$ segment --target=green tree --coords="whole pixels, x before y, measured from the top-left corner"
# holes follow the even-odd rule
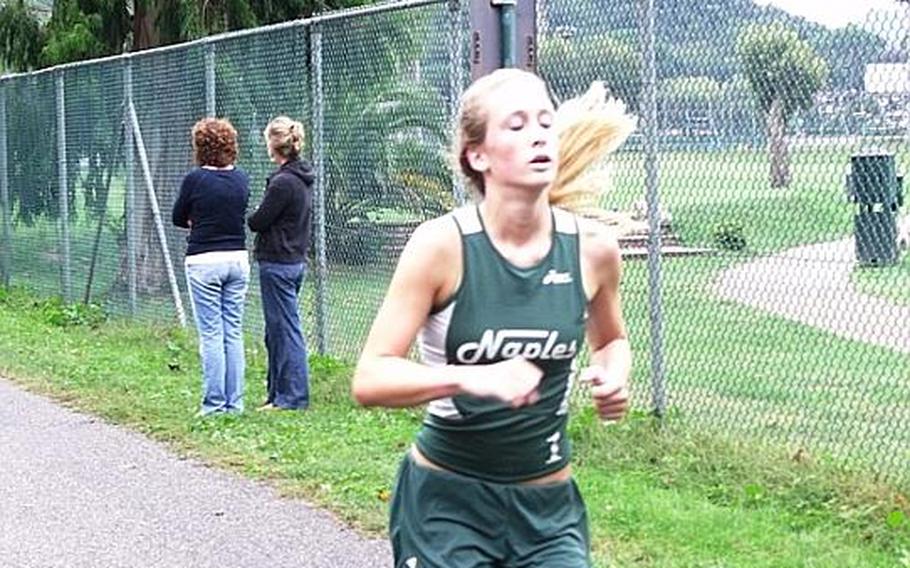
[[[363,4],[369,0],[300,1],[216,0],[56,0],[49,21],[43,27],[21,0],[14,0],[0,11],[0,56],[7,67],[20,71],[128,51],[137,51],[273,21],[311,16],[314,12]],[[81,124],[91,124],[91,128],[71,128],[68,132],[68,190],[73,204],[77,193],[83,197],[89,214],[102,219],[107,201],[107,188],[113,172],[123,164],[122,131],[122,109],[111,105],[109,82],[119,77],[119,69],[93,66],[67,72],[67,78],[78,72],[78,79],[67,81],[67,108],[78,109]],[[188,148],[189,130],[199,108],[198,100],[175,99],[163,93],[135,93],[143,99],[137,108],[156,189],[170,190],[178,184],[181,171],[189,162]],[[11,148],[11,176],[23,175],[22,183],[11,184],[17,206],[17,221],[30,223],[43,216],[54,218],[59,215],[54,163],[39,152],[26,152],[24,143]],[[34,134],[42,140],[54,139],[56,127],[53,110],[53,80],[51,76],[15,79],[13,90],[26,96],[8,97],[10,130]],[[138,218],[138,281],[148,294],[166,288],[165,271],[141,174],[137,171],[137,210],[145,213]],[[198,51],[172,53],[165,58],[175,69],[192,68],[191,59],[200,55]],[[121,284],[125,282],[125,251],[121,255]],[[49,108],[29,106],[33,101],[50,102]],[[202,77],[189,77],[196,86]],[[24,95],[37,88],[41,94]],[[194,89],[202,97],[203,89]],[[35,147],[47,146],[36,141]]]
[[[866,64],[876,61],[881,54],[887,50],[886,40],[851,24],[845,27],[830,31],[828,41],[826,46],[828,54],[827,60],[830,67],[830,84],[836,89],[852,89],[862,91],[864,87],[863,78]]]
[[[540,39],[540,72],[547,79],[559,101],[583,93],[594,80],[602,80],[612,95],[621,99],[632,109],[637,108],[642,85],[640,56],[633,43],[617,35],[602,34],[590,36],[564,37],[553,34]]]
[[[678,127],[688,136],[699,133],[692,130],[714,132],[717,125],[715,115],[722,92],[721,84],[713,78],[704,76],[687,76],[668,79],[662,83],[659,91],[661,106],[661,114],[665,123]]]
[[[669,101],[681,104],[694,105],[707,105],[716,102],[721,93],[721,85],[717,80],[706,76],[685,76],[667,80],[663,86],[663,93]]]
[[[17,71],[27,71],[38,66],[42,47],[44,42],[43,30],[38,20],[30,11],[24,0],[13,0],[0,6],[0,61],[2,67]]]
[[[0,65],[16,72],[120,53],[124,51],[135,51],[204,37],[208,35],[307,17],[322,11],[352,7],[372,3],[377,0],[54,0],[50,20],[43,26],[24,0],[13,0],[0,5]]]
[[[326,216],[330,227],[328,249],[334,260],[359,263],[369,262],[377,247],[374,218],[379,211],[392,209],[421,219],[440,213],[451,205],[451,175],[447,165],[449,125],[444,86],[433,84],[421,66],[428,60],[427,50],[433,46],[419,31],[437,27],[424,12],[401,12],[354,22],[336,22],[324,29],[324,63],[325,153],[314,158],[324,162],[326,171]]]
[[[783,24],[776,23],[767,25],[750,25],[740,32],[737,43],[737,53],[752,91],[767,121],[771,167],[770,177],[772,187],[785,187],[789,185],[791,177],[786,139],[786,128],[789,120],[795,112],[811,107],[814,96],[825,83],[828,73],[828,66],[809,44],[801,39],[795,30]]]
[[[46,66],[104,56],[112,52],[111,47],[104,44],[104,22],[101,14],[91,11],[87,14],[82,8],[77,0],[56,0],[51,18],[46,27],[46,42],[41,51],[41,63]]]
[[[200,38],[209,35],[308,17],[320,12],[353,7],[373,3],[378,0],[136,0],[136,16],[133,23],[133,49],[135,50]],[[124,0],[107,0],[115,3]]]
[[[718,109],[718,122],[723,138],[727,140],[732,140],[752,144],[764,139],[760,122],[760,112],[757,106],[757,102],[752,95],[748,80],[744,75],[738,73],[722,84],[720,98],[723,102]]]
[[[330,10],[348,8],[375,3],[378,0],[254,0],[250,0],[250,6],[259,24],[264,25],[301,18],[309,17],[317,13]]]

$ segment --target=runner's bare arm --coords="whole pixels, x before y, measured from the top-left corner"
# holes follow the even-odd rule
[[[587,337],[592,353],[592,365],[583,371],[581,379],[591,382],[594,402],[600,416],[608,421],[622,418],[628,409],[628,389],[631,366],[631,350],[622,311],[619,286],[622,274],[621,254],[617,240],[605,227],[593,222],[582,224],[582,255],[586,286],[590,298],[588,308]]]
[[[459,394],[497,398],[516,406],[534,403],[537,395],[536,388],[542,374],[538,367],[522,359],[516,359],[492,365],[452,366],[429,366],[406,359],[410,348],[433,306],[441,304],[454,292],[461,274],[461,255],[458,231],[450,218],[440,218],[423,224],[414,233],[403,251],[383,303],[374,321],[354,375],[352,387],[353,396],[360,404],[370,406],[405,407]]]

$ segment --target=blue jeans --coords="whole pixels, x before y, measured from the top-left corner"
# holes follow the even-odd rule
[[[186,265],[186,274],[200,343],[199,348],[202,365],[203,382],[202,415],[218,412],[241,412],[243,407],[245,362],[242,323],[245,296],[248,286],[250,269],[248,262],[235,261],[209,264]]]
[[[302,333],[298,309],[298,295],[302,285],[306,268],[305,263],[287,264],[259,261],[260,286],[265,324],[265,343],[268,355],[267,387],[269,403],[285,409],[303,409],[309,405],[308,367],[306,342]]]

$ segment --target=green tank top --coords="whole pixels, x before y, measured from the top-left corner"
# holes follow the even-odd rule
[[[570,393],[575,373],[575,357],[583,345],[587,303],[581,278],[578,227],[573,214],[552,208],[553,230],[550,251],[537,265],[526,269],[514,266],[495,249],[484,228],[477,207],[462,208],[452,214],[462,236],[463,272],[460,286],[446,305],[430,315],[420,332],[420,352],[426,365],[468,365],[493,363],[521,355],[545,371],[539,387],[540,399],[535,405],[514,409],[505,403],[461,395],[431,402],[417,441],[418,448],[430,460],[456,472],[496,482],[516,482],[535,478],[561,469],[568,463],[571,449],[566,432]]]

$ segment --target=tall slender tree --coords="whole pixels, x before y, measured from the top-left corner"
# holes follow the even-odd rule
[[[753,93],[767,119],[768,134],[771,163],[770,179],[772,187],[787,187],[791,180],[791,176],[786,136],[787,123],[796,111],[811,108],[814,95],[823,87],[828,74],[828,65],[807,42],[801,39],[795,30],[785,24],[750,25],[740,33],[737,44],[737,51],[747,79]]]

